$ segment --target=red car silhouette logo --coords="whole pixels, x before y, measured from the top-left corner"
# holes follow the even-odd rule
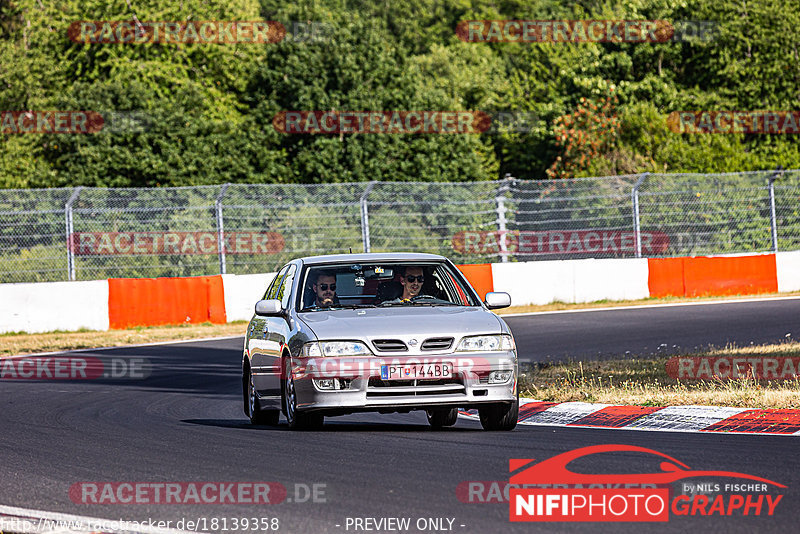
[[[541,461],[522,471],[511,476],[509,481],[511,485],[551,484],[667,484],[683,479],[695,477],[724,477],[741,478],[770,484],[782,488],[786,486],[764,478],[737,472],[712,470],[692,470],[689,466],[666,454],[647,448],[628,445],[611,444],[585,447],[566,452],[549,459]],[[586,474],[570,471],[566,466],[574,460],[594,454],[608,452],[640,452],[658,456],[667,460],[660,463],[661,472],[637,474]],[[531,459],[512,459],[510,463],[510,472],[514,472],[521,467],[535,461]]]

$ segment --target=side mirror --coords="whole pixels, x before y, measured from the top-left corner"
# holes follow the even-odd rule
[[[267,300],[262,300],[258,301],[255,305],[255,313],[260,316],[277,316],[283,313],[281,301],[276,299],[271,299]]]
[[[487,292],[484,303],[490,309],[496,309],[509,307],[511,304],[511,298],[509,294],[505,292]]]

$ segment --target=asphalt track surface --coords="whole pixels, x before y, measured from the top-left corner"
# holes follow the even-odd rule
[[[289,432],[282,420],[278,427],[252,427],[241,411],[240,374],[241,338],[179,344],[89,351],[79,355],[106,358],[147,358],[154,369],[144,380],[36,381],[0,381],[0,504],[112,519],[172,521],[240,517],[279,518],[279,532],[449,532],[445,530],[417,530],[416,521],[421,518],[452,518],[452,532],[683,532],[689,529],[711,532],[795,532],[796,512],[800,503],[800,458],[797,437],[731,435],[520,426],[513,432],[488,433],[476,422],[461,419],[454,428],[439,432],[430,430],[422,413],[399,415],[362,414],[328,419],[322,432]],[[669,455],[695,469],[738,471],[770,479],[787,486],[774,516],[690,517],[671,515],[669,523],[509,523],[507,503],[461,502],[456,490],[463,481],[508,481],[508,460],[514,458],[546,459],[575,448],[601,444],[627,444],[650,448]],[[544,357],[556,347],[560,335],[564,346],[594,351],[598,340],[582,340],[589,333],[601,334],[603,347],[619,346],[621,351],[673,337],[687,320],[705,318],[708,342],[778,340],[798,317],[800,301],[693,307],[530,316],[511,321],[523,357]],[[138,482],[264,481],[280,483],[288,489],[288,500],[277,505],[220,505],[76,504],[69,498],[69,486],[81,481]],[[637,453],[613,453],[582,460],[574,470],[590,473],[654,472],[658,466],[650,457]],[[356,530],[346,527],[348,518],[404,517],[412,519],[409,530]],[[296,488],[322,484],[325,502],[297,502]],[[781,324],[756,338],[758,319],[764,317],[764,324]],[[648,334],[631,337],[629,327],[649,325]],[[680,339],[682,346],[701,341],[696,332]],[[491,486],[487,485],[474,498],[486,497]]]
[[[599,311],[585,311],[577,313],[555,313],[505,317],[514,334],[521,362],[538,362],[575,359],[613,358],[684,353],[735,344],[739,347],[800,339],[800,297],[743,302],[731,301],[725,303],[655,306]]]

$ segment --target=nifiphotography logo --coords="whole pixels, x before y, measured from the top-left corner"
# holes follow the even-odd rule
[[[669,522],[670,510],[674,516],[751,516],[772,515],[784,495],[767,492],[771,488],[786,488],[782,484],[756,476],[731,471],[695,470],[676,459],[654,450],[636,446],[611,444],[580,448],[531,465],[536,460],[524,459],[510,459],[510,476],[509,520],[515,522]],[[595,454],[611,452],[633,452],[649,454],[662,458],[659,472],[631,474],[585,474],[568,470],[567,465],[576,460]],[[671,495],[669,484],[692,478],[703,478],[703,484],[682,483],[683,493]],[[709,477],[731,479],[712,483],[706,482]],[[710,490],[706,492],[694,491],[698,488]]]

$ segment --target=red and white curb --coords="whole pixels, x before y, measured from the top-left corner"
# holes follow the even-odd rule
[[[663,407],[629,406],[579,402],[553,403],[520,398],[519,425],[528,425],[679,432],[734,433],[744,434],[793,435],[800,436],[800,409],[756,409],[689,405]],[[461,416],[470,419],[479,419],[477,410],[460,411]]]
[[[157,527],[150,524],[146,521],[103,519],[46,511],[29,509],[0,505],[0,533],[25,534],[29,533],[44,534],[194,534],[187,531]]]

